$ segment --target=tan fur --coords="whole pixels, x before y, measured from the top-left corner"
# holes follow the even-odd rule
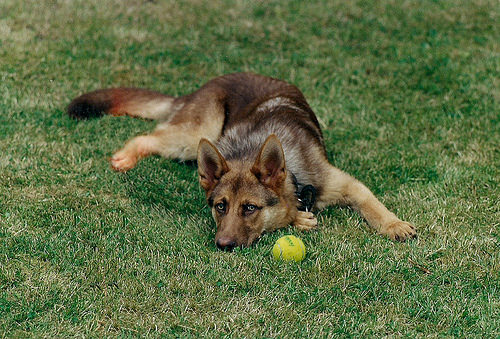
[[[323,138],[317,119],[300,91],[294,86],[280,80],[247,73],[239,73],[215,78],[193,93],[179,98],[173,98],[156,92],[139,89],[115,89],[101,90],[85,94],[73,100],[67,109],[70,115],[77,118],[97,116],[102,112],[114,115],[128,115],[160,121],[155,130],[150,134],[134,138],[111,157],[111,166],[118,171],[127,171],[135,167],[139,160],[153,154],[185,160],[198,159],[200,184],[204,189],[217,225],[216,243],[219,248],[230,249],[236,246],[248,246],[263,233],[292,224],[300,230],[309,230],[317,227],[317,221],[311,211],[299,211],[298,191],[307,185],[314,186],[319,194],[313,208],[317,210],[333,204],[348,205],[356,209],[374,229],[394,240],[403,241],[416,236],[415,228],[409,223],[400,220],[381,203],[365,185],[330,164],[327,159]]]

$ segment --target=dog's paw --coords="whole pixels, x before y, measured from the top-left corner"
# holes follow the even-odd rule
[[[379,232],[387,236],[392,240],[397,241],[404,242],[409,239],[413,239],[417,238],[416,228],[411,224],[405,221],[397,220],[397,221],[390,223]]]
[[[118,151],[118,152],[114,154],[112,158],[110,160],[111,166],[115,171],[124,172],[125,172],[133,168],[134,168],[138,161],[137,157],[133,155],[126,152],[120,151]]]
[[[309,212],[302,211],[298,211],[297,215],[293,223],[293,226],[300,230],[311,230],[317,227],[317,220],[313,213]]]

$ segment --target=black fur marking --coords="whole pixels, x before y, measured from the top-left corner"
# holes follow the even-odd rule
[[[111,102],[94,102],[87,101],[85,97],[79,97],[70,103],[67,109],[68,115],[76,119],[81,119],[96,118],[102,116],[104,111],[105,112],[111,108]]]
[[[233,192],[237,192],[241,189],[245,187],[245,184],[241,177],[237,177],[232,183],[232,190]]]
[[[277,197],[270,197],[268,198],[267,198],[265,202],[267,206],[276,206],[274,205],[278,204],[279,200]]]
[[[229,104],[226,99],[223,106],[224,108],[224,117],[223,126],[226,126],[227,122],[230,112]],[[224,127],[221,133],[221,136],[225,135],[224,134]]]
[[[315,187],[311,185],[307,185],[303,187],[298,195],[298,199],[301,204],[298,208],[298,210],[303,211],[311,211],[316,201],[317,193],[317,191]]]

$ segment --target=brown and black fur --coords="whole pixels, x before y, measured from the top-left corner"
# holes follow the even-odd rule
[[[176,98],[148,90],[124,88],[98,90],[78,97],[71,102],[68,108],[69,115],[76,118],[87,118],[102,114],[123,115],[159,120],[154,133],[134,138],[112,156],[111,165],[117,171],[131,170],[140,159],[153,154],[184,160],[197,159],[200,183],[204,190],[217,226],[216,243],[219,248],[231,249],[237,246],[248,246],[263,233],[292,224],[303,231],[316,227],[317,222],[312,212],[299,210],[298,192],[305,186],[312,185],[318,194],[313,209],[317,210],[333,204],[349,205],[358,210],[372,228],[394,240],[403,241],[416,236],[415,227],[399,219],[382,204],[363,184],[330,164],[327,159],[322,133],[317,119],[300,90],[296,87],[283,81],[250,73],[240,73],[221,76],[210,81],[192,94]]]

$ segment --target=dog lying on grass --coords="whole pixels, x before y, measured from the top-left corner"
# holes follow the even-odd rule
[[[68,115],[78,119],[95,117],[105,113],[117,116],[126,115],[156,120],[158,124],[153,133],[133,138],[111,158],[111,168],[123,172],[132,169],[140,159],[153,154],[184,160],[197,160],[200,184],[203,188],[217,226],[215,241],[219,249],[230,250],[238,246],[249,246],[265,231],[271,231],[291,224],[302,230],[310,230],[318,225],[312,211],[336,204],[349,205],[356,209],[377,232],[397,241],[404,241],[417,236],[413,225],[400,219],[383,205],[365,185],[330,164],[327,159],[322,133],[317,119],[300,90],[295,86],[280,80],[249,73],[236,73],[215,78],[193,93],[176,98],[145,89],[119,88],[97,90],[75,98],[68,107]]]

